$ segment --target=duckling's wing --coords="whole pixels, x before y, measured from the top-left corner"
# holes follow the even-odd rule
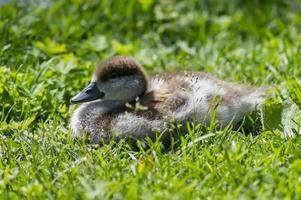
[[[161,118],[168,115],[173,112],[180,107],[185,104],[186,100],[185,95],[184,95],[180,92],[173,92],[165,90],[154,90],[149,92],[142,97],[140,102],[142,106],[146,107],[146,110],[142,111],[141,110],[138,114],[146,117],[153,118]]]

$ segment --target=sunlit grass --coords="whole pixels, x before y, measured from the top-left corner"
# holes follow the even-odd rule
[[[75,0],[71,1],[36,1],[8,3],[0,7],[0,188],[1,199],[111,199],[251,199],[255,198],[262,199],[301,199],[301,141],[299,135],[301,120],[300,110],[301,94],[300,78],[301,74],[301,4],[297,1],[284,2],[280,1],[164,1],[156,2],[152,0],[108,1],[92,1]],[[138,59],[151,74],[182,69],[204,71],[224,79],[248,84],[273,86],[276,92],[277,113],[280,117],[281,126],[273,124],[272,131],[261,131],[254,134],[241,129],[235,131],[230,128],[221,130],[196,124],[183,136],[175,140],[169,148],[164,147],[160,141],[148,141],[135,148],[124,142],[100,146],[87,144],[85,139],[71,139],[69,124],[70,113],[77,107],[70,104],[70,98],[89,82],[94,66],[101,60],[114,55],[130,55]],[[266,116],[276,108],[266,104]],[[268,115],[268,119],[274,121],[274,115]],[[295,136],[290,138],[284,138],[288,135]]]

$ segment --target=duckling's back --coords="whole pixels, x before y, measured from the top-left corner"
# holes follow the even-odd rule
[[[179,121],[195,120],[196,122],[209,123],[211,119],[211,115],[214,109],[216,109],[216,119],[221,126],[228,125],[230,122],[234,124],[240,121],[248,112],[252,112],[256,107],[260,106],[264,99],[265,95],[265,88],[256,88],[232,83],[220,80],[202,72],[184,72],[180,73],[173,73],[165,75],[159,75],[152,78],[149,85],[148,94],[153,92],[153,96],[163,96],[166,98],[161,98],[161,101],[154,101],[154,106],[162,111],[157,113],[171,117]]]

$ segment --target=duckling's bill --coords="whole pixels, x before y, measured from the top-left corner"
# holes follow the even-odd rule
[[[105,95],[105,93],[100,91],[99,90],[96,82],[91,82],[87,87],[74,97],[71,99],[71,103],[78,104],[78,103],[82,103],[91,101],[103,98]]]

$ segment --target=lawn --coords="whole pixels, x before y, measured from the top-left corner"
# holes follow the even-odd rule
[[[299,135],[301,122],[301,1],[243,0],[230,1],[208,0],[173,1],[135,0],[121,1],[71,0],[51,1],[33,0],[5,3],[0,8],[0,199],[255,199],[301,199],[301,139]],[[164,148],[160,141],[146,141],[148,148],[133,149],[130,145],[124,142],[100,146],[88,144],[85,139],[72,139],[69,127],[70,114],[78,106],[70,104],[70,98],[78,92],[89,82],[95,65],[102,60],[115,55],[131,55],[141,62],[150,74],[180,70],[194,70],[208,72],[222,79],[248,84],[274,86],[276,92],[275,97],[280,105],[281,125],[270,129],[261,129],[256,134],[244,131],[228,129],[221,130],[196,124],[182,137],[176,141],[178,145],[168,149]],[[269,114],[270,121],[275,123],[274,114]]]

